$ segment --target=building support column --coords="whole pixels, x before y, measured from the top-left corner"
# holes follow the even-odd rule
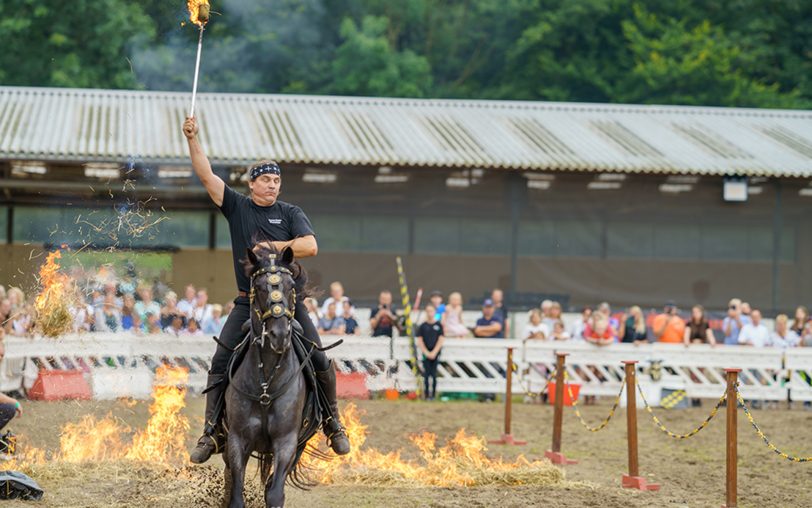
[[[782,255],[781,249],[783,230],[782,195],[782,186],[779,179],[775,179],[774,183],[775,199],[775,203],[773,213],[773,246],[772,269],[772,310],[774,314],[778,312],[780,296],[780,262]]]

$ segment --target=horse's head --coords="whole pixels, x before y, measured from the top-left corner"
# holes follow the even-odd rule
[[[252,340],[263,348],[267,340],[272,351],[278,354],[284,353],[291,345],[291,333],[297,295],[295,279],[301,269],[293,260],[293,249],[285,248],[281,253],[268,249],[262,249],[256,252],[248,248],[246,270],[251,280],[250,295],[250,308]]]

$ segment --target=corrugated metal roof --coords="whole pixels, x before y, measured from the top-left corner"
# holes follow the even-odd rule
[[[573,170],[707,174],[743,174],[757,176],[812,176],[812,111],[500,101],[431,100],[248,94],[200,94],[198,104],[203,144],[213,163],[243,165],[267,157],[284,163],[526,169],[531,170]],[[149,163],[189,164],[186,146],[180,130],[190,99],[188,93],[46,88],[0,87],[0,158],[18,160],[124,161],[130,158]]]

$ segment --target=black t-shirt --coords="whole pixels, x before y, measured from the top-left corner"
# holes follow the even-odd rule
[[[394,324],[393,320],[386,316],[382,316],[377,322],[372,334],[374,336],[385,336],[392,337]],[[374,318],[381,308],[377,307],[370,312],[370,319]],[[394,315],[395,313],[395,309],[390,307],[389,311]]]
[[[234,267],[238,290],[248,292],[250,287],[250,280],[245,274],[241,260],[245,258],[247,249],[262,241],[289,241],[302,236],[314,235],[313,227],[301,208],[278,200],[272,206],[258,206],[249,197],[238,192],[226,185],[220,210],[228,221],[231,240]]]
[[[438,322],[432,323],[424,322],[419,326],[418,334],[422,339],[427,350],[432,351],[436,345],[439,339],[439,337],[443,335],[443,330],[442,325]]]

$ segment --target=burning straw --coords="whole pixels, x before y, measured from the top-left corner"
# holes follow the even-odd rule
[[[384,453],[374,449],[362,449],[366,438],[366,426],[361,424],[358,409],[350,403],[342,414],[352,446],[351,454],[328,461],[321,461],[305,457],[306,465],[312,478],[324,484],[366,484],[438,487],[517,486],[522,485],[549,486],[561,483],[564,479],[563,472],[546,461],[530,461],[521,455],[513,461],[487,457],[484,437],[467,434],[463,428],[443,446],[438,448],[436,435],[427,432],[409,437],[410,441],[419,453],[420,459],[416,461],[403,459],[403,450]]]
[[[35,300],[36,318],[36,328],[44,335],[48,337],[57,337],[72,330],[73,318],[70,311],[69,277],[59,271],[60,267],[56,260],[61,259],[61,252],[57,250],[48,255],[40,270],[40,282],[42,290]]]

